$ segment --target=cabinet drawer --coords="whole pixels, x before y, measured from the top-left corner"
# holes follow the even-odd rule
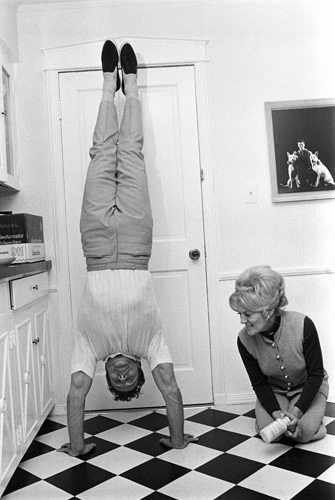
[[[0,284],[0,314],[2,314],[8,311],[10,311],[10,307],[9,292],[8,282],[3,282],[1,283]]]
[[[33,301],[43,296],[48,294],[48,277],[47,273],[42,273],[11,281],[10,284],[10,289],[11,303],[12,309],[16,310],[23,306],[28,304]]]

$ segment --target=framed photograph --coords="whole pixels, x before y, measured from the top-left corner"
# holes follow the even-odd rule
[[[272,202],[280,202],[335,198],[335,99],[318,99],[316,100],[307,100],[272,102],[265,102],[267,124],[272,190]]]

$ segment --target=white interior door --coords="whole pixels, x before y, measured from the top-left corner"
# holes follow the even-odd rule
[[[154,235],[153,250],[150,265],[156,295],[162,314],[164,334],[172,355],[177,379],[185,404],[213,403],[206,283],[205,255],[195,91],[193,66],[169,68],[141,68],[138,73],[139,95],[142,105],[144,136],[144,150],[154,222]],[[60,73],[60,94],[62,114],[62,126],[66,211],[72,309],[74,322],[85,279],[86,271],[80,242],[79,221],[83,189],[89,160],[88,151],[91,146],[94,126],[101,97],[102,75],[100,71]],[[114,402],[106,388],[103,362],[99,363],[92,388],[86,400],[86,409],[96,410],[100,409],[161,406],[163,399],[154,384],[148,367],[144,366],[146,380],[141,397],[130,403]],[[124,103],[124,96],[118,91],[116,101],[120,118]],[[200,250],[199,260],[192,260],[188,253],[194,249]]]

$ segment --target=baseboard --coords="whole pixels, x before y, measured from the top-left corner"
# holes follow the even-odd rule
[[[62,416],[67,415],[67,410],[66,405],[57,405],[55,404],[50,413],[49,416]]]
[[[234,394],[230,395],[220,394],[216,394],[214,397],[214,402],[215,406],[229,405],[233,405],[250,404],[250,403],[254,404],[256,400],[254,393],[247,393],[245,394]]]

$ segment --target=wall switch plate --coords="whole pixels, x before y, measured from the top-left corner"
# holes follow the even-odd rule
[[[257,185],[253,183],[254,184],[246,184],[245,187],[245,203],[256,203],[258,202],[257,197]]]

